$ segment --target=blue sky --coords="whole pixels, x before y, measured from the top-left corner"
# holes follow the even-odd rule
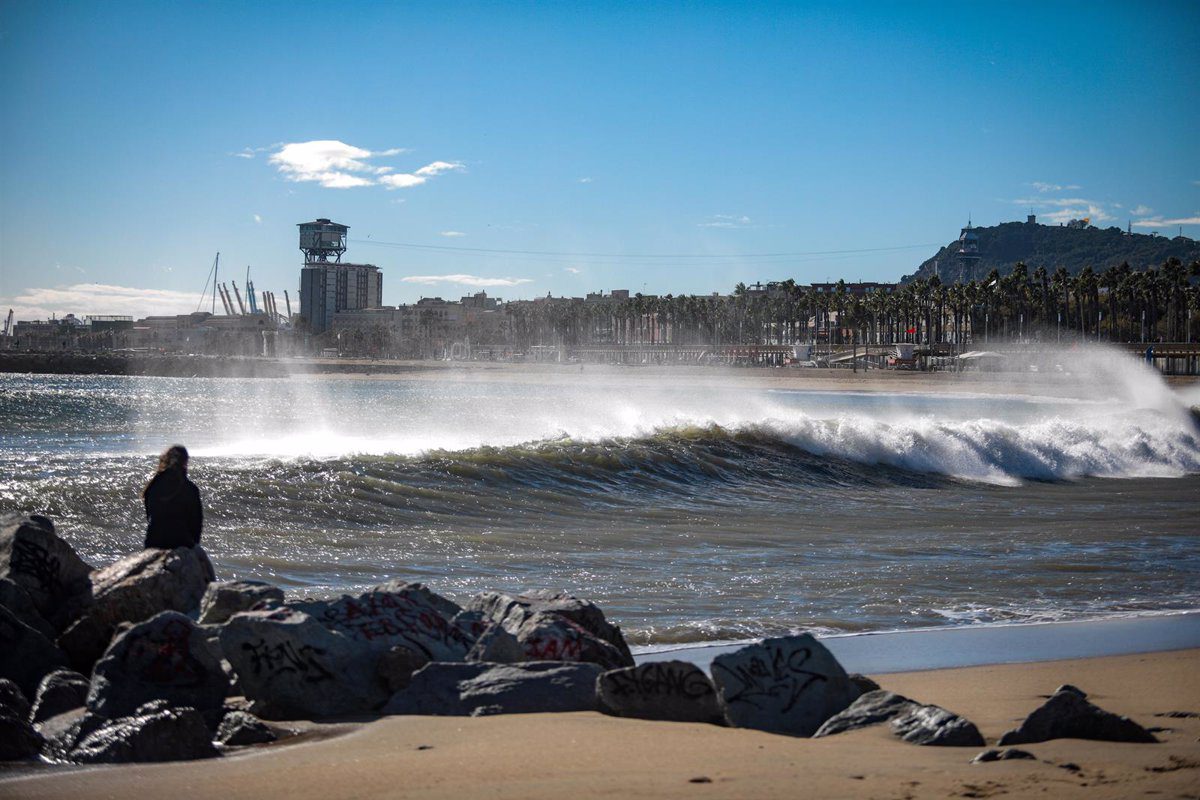
[[[978,225],[1023,218],[1031,206],[1046,221],[1090,214],[1096,222],[1200,237],[1200,3],[696,4],[77,3],[1,1],[0,30],[0,304],[28,317],[42,313],[149,313],[193,310],[216,251],[239,286],[249,264],[258,289],[296,292],[300,262],[295,223],[324,215],[351,226],[349,260],[379,264],[389,305],[428,296],[457,297],[482,287],[505,298],[626,288],[651,293],[727,292],[738,280],[896,280],[954,236],[969,214]]]

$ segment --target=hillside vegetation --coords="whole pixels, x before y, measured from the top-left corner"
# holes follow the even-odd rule
[[[919,266],[916,272],[901,279],[903,284],[919,279],[927,280],[935,275],[944,283],[984,279],[994,268],[1001,276],[1009,274],[1018,262],[1024,262],[1030,270],[1041,266],[1051,273],[1062,267],[1075,276],[1088,265],[1098,273],[1109,267],[1127,263],[1135,270],[1159,266],[1173,256],[1185,264],[1200,260],[1200,242],[1182,236],[1172,238],[1135,233],[1131,235],[1116,227],[1102,229],[1093,227],[1081,229],[1010,221],[996,226],[975,228],[978,238],[980,259],[971,270],[963,270],[956,257],[959,247],[957,238]]]

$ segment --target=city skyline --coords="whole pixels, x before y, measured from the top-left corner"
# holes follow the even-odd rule
[[[11,113],[0,119],[0,305],[25,317],[48,313],[169,313],[195,309],[215,252],[222,251],[223,274],[241,282],[248,263],[259,289],[296,292],[302,257],[295,243],[296,223],[324,216],[351,226],[348,259],[382,268],[386,305],[437,295],[451,299],[483,289],[509,299],[627,289],[653,294],[726,292],[739,281],[895,281],[956,236],[969,216],[977,226],[1021,219],[1031,211],[1050,224],[1081,217],[1142,232],[1200,235],[1200,155],[1188,136],[1200,122],[1200,57],[1188,39],[1200,20],[1195,4],[967,7],[702,4],[685,10],[623,6],[547,8],[463,4],[444,8],[312,5],[5,4],[0,30],[0,90]]]

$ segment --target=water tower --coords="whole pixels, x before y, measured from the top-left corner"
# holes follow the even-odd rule
[[[298,224],[299,230],[299,247],[305,255],[305,263],[340,263],[341,257],[346,251],[346,239],[349,226],[342,225],[325,218],[320,218],[312,222]]]

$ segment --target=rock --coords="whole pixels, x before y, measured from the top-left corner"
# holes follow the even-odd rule
[[[597,692],[602,709],[617,716],[656,720],[725,724],[714,686],[707,674],[690,662],[673,660],[648,663],[609,671],[602,674],[597,682]]]
[[[34,729],[44,738],[41,754],[43,760],[54,762],[69,762],[70,754],[81,737],[103,724],[105,720],[86,714],[86,708],[79,707],[34,724]]]
[[[239,684],[254,713],[267,719],[289,719],[334,716],[370,711],[390,696],[376,672],[376,663],[382,654],[365,648],[299,610],[287,606],[276,609],[236,613],[220,630],[221,647],[237,675]]]
[[[496,623],[488,622],[483,630],[477,637],[473,646],[464,659],[470,661],[494,663],[517,663],[526,660],[525,652],[515,636]]]
[[[529,713],[597,710],[596,683],[602,671],[597,665],[587,663],[529,662],[517,664],[455,663],[433,662],[415,673],[408,688],[397,693],[382,710],[386,714],[409,714],[461,716],[506,713]]]
[[[712,665],[712,676],[726,717],[732,725],[799,736],[811,736],[829,718],[848,707],[859,695],[859,691],[831,653],[809,633],[793,636],[769,639],[714,658]]]
[[[936,705],[918,705],[905,713],[892,719],[891,724],[893,733],[909,743],[930,746],[983,746],[986,742],[974,724],[964,718]]]
[[[15,514],[0,515],[0,578],[7,578],[25,590],[39,614],[58,630],[62,630],[87,604],[90,598],[89,576],[93,571],[55,531],[53,523],[46,517]]]
[[[919,705],[906,697],[889,691],[875,690],[861,695],[847,708],[831,717],[813,734],[813,739],[859,729],[887,721],[912,710]]]
[[[160,706],[150,706],[134,714],[107,721],[83,738],[70,754],[71,760],[80,763],[112,763],[176,761],[213,757],[218,754],[212,744],[210,730],[202,714],[193,708],[164,708]]]
[[[19,620],[40,633],[48,639],[52,640],[56,638],[59,632],[41,615],[27,591],[17,583],[4,577],[0,582],[0,605],[6,608]]]
[[[218,744],[225,746],[242,746],[272,742],[278,740],[278,735],[275,730],[253,715],[242,711],[235,711],[225,715],[218,728],[215,739]]]
[[[431,661],[462,661],[473,644],[472,637],[452,624],[453,614],[448,616],[444,613],[452,604],[419,584],[408,584],[394,591],[370,591],[356,597],[345,595],[335,601],[288,602],[288,607],[309,615],[331,630],[340,634],[363,649],[373,651],[378,655],[399,644],[420,653]]]
[[[1076,686],[1069,684],[1064,684],[1055,689],[1055,694],[1062,692],[1068,692],[1076,694],[1082,698],[1086,699],[1087,694]]]
[[[219,663],[214,660],[204,642],[205,633],[186,616],[176,611],[165,611],[120,633],[95,667],[87,700],[89,713],[109,719],[134,715],[140,707],[149,702],[160,700],[173,707],[189,707],[207,715],[215,726],[226,695],[227,679]]]
[[[1004,760],[1023,760],[1036,759],[1035,755],[1026,751],[1013,748],[1001,749],[992,749],[986,750],[980,753],[972,759],[971,763],[986,763]]]
[[[376,668],[377,676],[389,693],[392,694],[405,688],[410,684],[412,674],[430,662],[424,655],[401,645],[397,645],[379,658]]]
[[[539,613],[552,613],[562,616],[613,646],[620,653],[621,661],[614,668],[633,666],[634,661],[619,627],[608,622],[601,610],[591,602],[577,598],[563,591],[545,590],[537,590],[518,595],[511,595],[495,592],[477,594],[467,605],[465,610],[481,612],[493,621],[502,625],[511,633],[515,634],[529,616]]]
[[[527,616],[514,634],[526,661],[563,661],[595,663],[608,670],[631,666],[617,647],[598,637],[565,616],[547,612],[538,612]]]
[[[447,619],[452,619],[463,610],[457,603],[434,592],[420,582],[406,582],[399,579],[394,579],[374,587],[373,591],[380,593],[405,593],[410,595],[419,596],[424,603],[432,607],[443,617]]]
[[[6,607],[0,607],[0,677],[13,681],[27,698],[35,696],[37,688],[44,675],[67,664],[66,655],[52,642],[40,633],[20,621]]]
[[[0,762],[25,760],[37,757],[40,753],[43,746],[43,739],[26,719],[0,713]]]
[[[875,691],[879,691],[881,688],[878,683],[869,677],[858,673],[853,673],[849,675],[850,681],[864,694]]]
[[[38,688],[30,719],[34,724],[85,705],[89,689],[89,678],[70,670],[60,669],[50,673],[43,678]]]
[[[1032,712],[1017,729],[1006,732],[999,740],[1000,745],[1028,744],[1061,738],[1068,738],[1137,743],[1153,743],[1158,741],[1153,735],[1140,725],[1126,717],[1107,712],[1090,703],[1080,691],[1057,691],[1040,707]]]
[[[200,624],[213,625],[224,623],[232,614],[253,609],[261,604],[280,605],[284,602],[284,594],[281,589],[265,582],[249,580],[209,584],[201,600],[199,620]]]
[[[11,680],[0,678],[0,716],[10,716],[21,719],[27,719],[30,714],[30,705],[24,693],[16,683]]]
[[[180,547],[172,550],[147,549],[121,559],[92,574],[93,601],[85,613],[63,633],[59,640],[76,670],[87,673],[108,646],[118,625],[125,622],[136,623],[168,610],[194,615],[207,586],[214,578],[213,568],[204,550],[199,547]]]

